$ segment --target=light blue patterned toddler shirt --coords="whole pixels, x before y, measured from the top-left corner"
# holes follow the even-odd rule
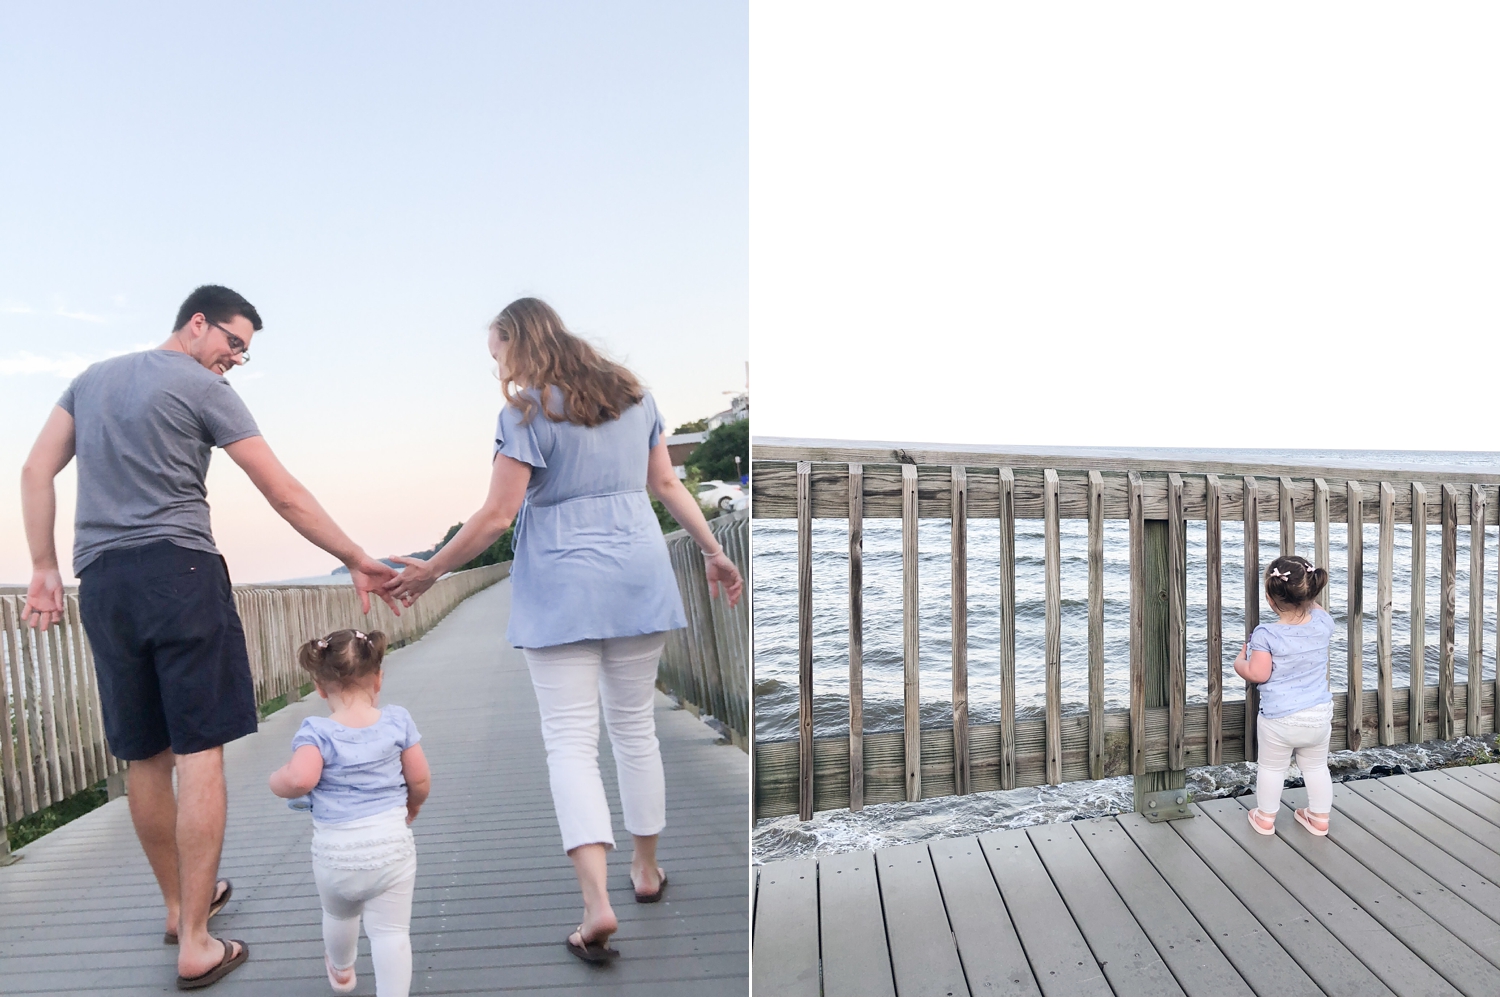
[[[1320,607],[1314,606],[1309,621],[1302,624],[1262,623],[1254,630],[1248,643],[1250,651],[1265,651],[1271,653],[1273,666],[1270,678],[1260,685],[1260,715],[1270,719],[1281,718],[1311,707],[1330,703],[1332,698],[1328,682],[1328,660],[1330,640],[1335,628],[1332,617]]]
[[[422,739],[409,714],[402,706],[390,705],[381,708],[381,718],[367,728],[346,727],[326,717],[306,717],[292,740],[293,751],[304,745],[314,745],[320,750],[324,765],[320,781],[310,794],[313,818],[320,823],[340,823],[376,815],[407,803],[407,788],[401,766],[401,753]]]

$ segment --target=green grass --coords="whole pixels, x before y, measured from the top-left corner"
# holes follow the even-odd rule
[[[108,801],[106,783],[102,781],[94,786],[15,822],[6,827],[7,837],[12,850],[18,849],[97,808]]]
[[[263,719],[285,707],[287,703],[287,696],[283,694],[264,703],[259,708],[259,717]],[[304,698],[311,693],[315,687],[313,683],[307,683],[299,688],[299,695]]]

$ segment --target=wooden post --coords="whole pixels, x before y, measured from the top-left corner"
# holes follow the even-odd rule
[[[1207,666],[1208,707],[1207,734],[1208,765],[1222,764],[1222,683],[1223,679],[1222,590],[1221,485],[1217,475],[1209,473],[1206,477]]]
[[[799,710],[799,815],[801,820],[811,820],[814,808],[813,671],[812,638],[812,551],[811,528],[810,462],[803,461],[797,464],[797,552],[798,598]]]
[[[1380,744],[1385,745],[1395,744],[1392,675],[1392,636],[1395,499],[1394,487],[1390,482],[1382,481],[1379,487],[1379,538],[1377,576],[1377,667],[1378,671],[1377,704]]]
[[[1258,623],[1261,598],[1261,585],[1259,561],[1259,498],[1256,480],[1252,475],[1243,478],[1243,510],[1244,538],[1243,542],[1245,601],[1245,641],[1248,641]],[[1256,758],[1256,741],[1258,717],[1258,686],[1246,680],[1245,685],[1243,734],[1244,759],[1253,762]]]
[[[1441,512],[1440,647],[1438,678],[1438,740],[1451,740],[1455,737],[1454,680],[1456,629],[1457,492],[1452,484],[1443,484],[1441,491]]]
[[[1141,581],[1144,706],[1152,708],[1170,707],[1173,633],[1171,605],[1175,583],[1171,569],[1171,530],[1169,521],[1149,520],[1143,522],[1143,568]],[[1193,817],[1185,785],[1185,769],[1178,767],[1163,771],[1137,773],[1134,782],[1134,809],[1152,822]]]
[[[951,529],[950,533],[951,591],[952,686],[954,768],[953,773],[956,795],[965,795],[970,792],[969,717],[967,697],[967,586],[966,550],[967,540],[967,489],[966,468],[954,465],[951,470]]]
[[[1348,609],[1347,622],[1347,703],[1346,726],[1347,749],[1358,750],[1362,745],[1363,638],[1363,492],[1360,482],[1351,480],[1347,484],[1348,513],[1347,518]]]
[[[1413,481],[1411,485],[1411,513],[1412,531],[1411,554],[1411,597],[1409,663],[1409,726],[1408,739],[1410,743],[1420,743],[1425,740],[1425,596],[1426,592],[1425,571],[1427,511],[1426,506],[1426,491],[1422,483]]]
[[[904,669],[904,757],[907,801],[912,802],[921,800],[920,668],[919,596],[918,573],[918,477],[916,465],[902,463],[902,530]]]
[[[1044,527],[1044,610],[1045,764],[1046,778],[1049,785],[1061,785],[1061,706],[1060,699],[1061,667],[1060,568],[1059,480],[1055,469],[1045,469],[1043,485]]]
[[[1481,485],[1471,484],[1469,608],[1468,630],[1469,644],[1465,726],[1467,735],[1477,737],[1481,733],[1480,724],[1482,692],[1482,679],[1484,623],[1484,599],[1486,493]]]
[[[1099,471],[1090,471],[1088,479],[1088,611],[1089,779],[1097,780],[1104,778],[1105,731],[1103,634],[1104,611],[1103,577],[1103,479]]]
[[[849,743],[850,809],[857,812],[863,808],[862,684],[862,537],[863,505],[862,464],[852,463],[849,467],[848,492],[849,507],[848,530],[849,558],[849,717],[850,726]]]
[[[1183,503],[1183,483],[1180,475],[1171,472],[1168,476],[1168,663],[1169,667],[1167,704],[1169,713],[1168,758],[1170,770],[1185,770],[1184,751],[1184,730],[1186,695],[1186,525]]]
[[[1000,760],[1000,782],[1002,790],[1015,787],[1015,541],[1014,474],[1011,468],[1002,466],[999,470],[999,513],[1000,632],[1001,719],[999,736]]]

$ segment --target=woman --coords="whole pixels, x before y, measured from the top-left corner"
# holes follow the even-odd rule
[[[618,926],[607,895],[606,854],[615,842],[597,759],[599,704],[601,699],[616,761],[625,823],[635,842],[631,875],[638,903],[660,900],[668,881],[656,860],[657,838],[665,823],[665,785],[653,714],[656,669],[669,630],[687,626],[680,595],[647,488],[701,546],[711,595],[722,589],[733,606],[742,594],[742,580],[672,467],[655,403],[632,373],[568,332],[557,314],[540,299],[521,298],[508,306],[489,327],[489,342],[507,403],[500,414],[489,494],[483,506],[430,561],[400,558],[406,568],[386,589],[408,605],[444,573],[454,570],[488,547],[515,520],[512,610],[506,638],[525,654],[540,709],[552,794],[564,844],[583,892],[584,920],[566,941],[570,951],[585,961],[604,962],[618,954],[607,942]]]

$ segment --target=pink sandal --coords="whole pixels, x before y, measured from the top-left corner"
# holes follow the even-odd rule
[[[352,965],[346,970],[336,970],[325,952],[325,964],[331,989],[336,993],[351,993],[357,985],[357,976]],[[348,979],[341,983],[337,974],[349,973]]]
[[[1329,828],[1329,814],[1318,815],[1306,809],[1294,809],[1294,818],[1310,833],[1317,836],[1327,836]],[[1320,822],[1321,827],[1317,826]]]
[[[1248,815],[1249,823],[1256,832],[1262,835],[1271,836],[1275,834],[1275,816],[1256,808],[1249,811]],[[1261,819],[1269,821],[1271,825],[1268,827],[1261,823]]]

